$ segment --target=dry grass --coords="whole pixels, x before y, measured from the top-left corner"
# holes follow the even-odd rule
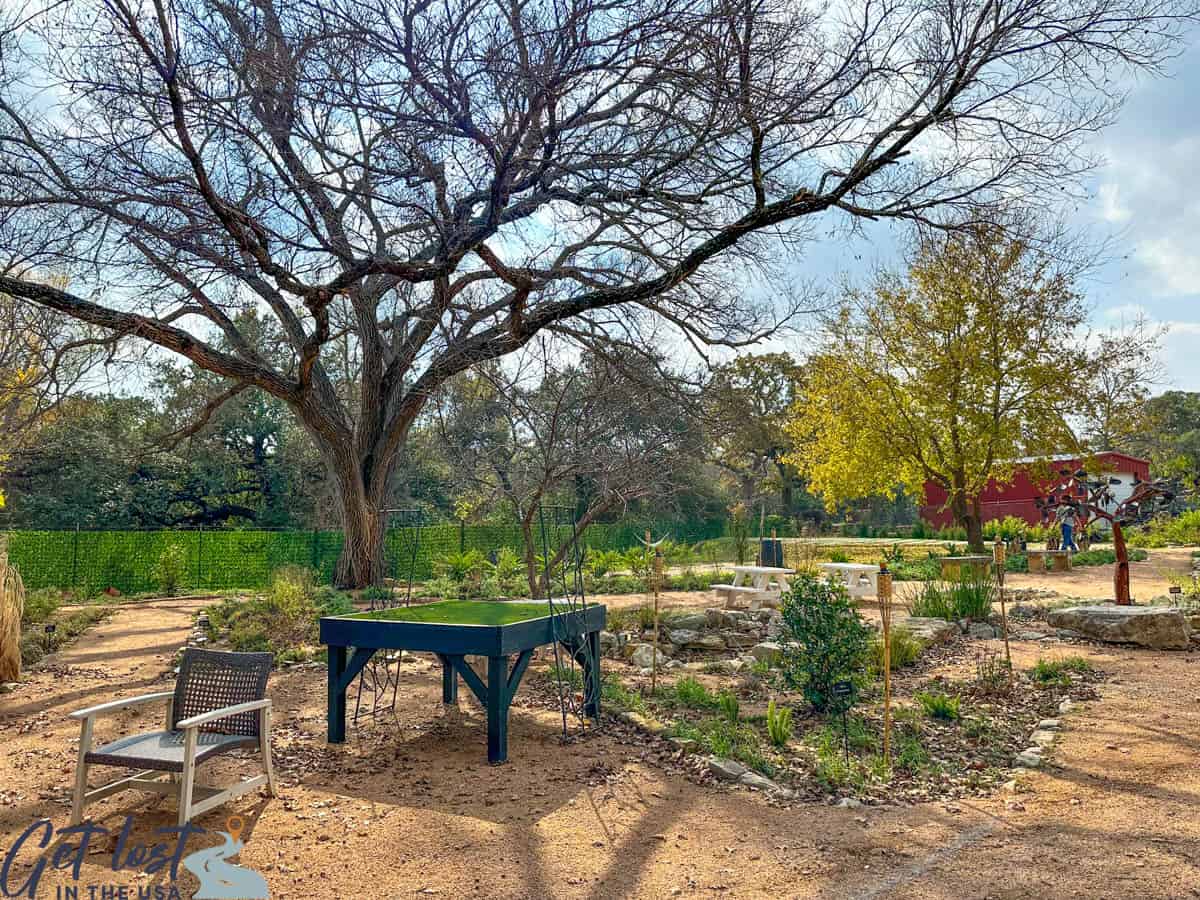
[[[25,594],[23,583],[18,571],[9,565],[6,540],[0,535],[0,683],[19,680],[21,667],[20,638],[21,619],[24,608]]]

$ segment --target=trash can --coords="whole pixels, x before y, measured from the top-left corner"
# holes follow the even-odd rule
[[[762,566],[775,567],[784,568],[782,541],[777,539],[762,539],[760,543],[760,557]]]

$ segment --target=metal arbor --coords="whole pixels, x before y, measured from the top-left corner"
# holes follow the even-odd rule
[[[582,728],[586,728],[587,710],[593,708],[600,698],[590,696],[590,692],[598,689],[582,672],[594,671],[598,649],[589,642],[572,637],[566,623],[570,617],[587,609],[587,603],[583,575],[585,550],[579,543],[578,525],[574,508],[561,506],[541,506],[538,511],[539,530],[542,547],[543,578],[554,636],[555,682],[562,718],[562,736],[565,741],[568,736],[568,719],[573,716]],[[563,548],[558,540],[562,528],[570,529],[567,545]],[[581,681],[584,685],[582,694],[576,695],[575,685]],[[556,549],[552,552],[551,533]]]
[[[406,563],[404,606],[410,605],[424,517],[422,510],[415,508],[384,509],[381,514],[385,519],[385,533],[397,532],[401,545],[395,552],[388,553],[388,564],[384,567],[390,573],[385,594],[372,589],[369,594],[369,611],[388,609],[401,605],[397,587],[401,580],[399,567]],[[401,650],[385,654],[377,652],[363,668],[358,681],[352,724],[357,728],[360,715],[369,715],[373,720],[383,716],[394,717],[400,677]],[[364,707],[364,693],[369,696]]]

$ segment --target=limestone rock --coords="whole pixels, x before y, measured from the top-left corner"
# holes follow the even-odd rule
[[[602,654],[609,655],[616,655],[619,649],[619,641],[617,635],[611,632],[605,631],[601,631],[599,637],[600,649]]]
[[[667,629],[666,636],[670,643],[678,647],[684,647],[700,637],[700,632],[693,629],[675,628]]]
[[[956,624],[943,619],[927,617],[915,617],[909,616],[898,619],[892,627],[907,629],[913,636],[927,645],[932,644],[939,644],[949,640],[959,631]]]
[[[835,805],[837,808],[850,809],[860,808],[862,805],[861,801],[854,798],[845,797],[839,800]]]
[[[702,612],[685,613],[679,616],[672,616],[671,623],[674,628],[696,631],[702,630],[708,625],[707,620],[706,613]]]
[[[730,611],[717,608],[707,608],[705,612],[706,627],[710,629],[716,630],[735,627],[737,620],[734,616],[734,611]]]
[[[1045,748],[1051,746],[1057,737],[1057,731],[1038,729],[1031,734],[1029,739],[1032,744]]]
[[[750,771],[744,766],[734,760],[717,757],[710,757],[707,761],[709,769],[716,777],[722,780],[734,782],[738,781]]]
[[[997,629],[993,626],[987,623],[979,622],[974,622],[969,625],[967,631],[968,636],[975,639],[993,639],[997,637]]]
[[[1036,726],[1036,730],[1043,731],[1056,731],[1061,729],[1061,720],[1057,718],[1051,718],[1040,720]]]
[[[778,785],[769,779],[753,771],[748,771],[739,778],[739,782],[743,785],[749,787],[768,793],[773,792],[778,790]]]
[[[647,643],[635,644],[630,659],[632,664],[641,668],[650,668],[654,665],[656,657],[659,666],[665,665],[669,658],[666,654]]]
[[[1047,612],[1046,619],[1051,626],[1072,630],[1093,639],[1111,643],[1128,643],[1155,649],[1188,649],[1190,629],[1186,618],[1181,610],[1168,607],[1093,605],[1066,608]]]
[[[783,656],[783,646],[777,642],[765,641],[754,646],[750,652],[756,661],[763,662],[771,666],[776,666],[781,663]]]
[[[1022,768],[1038,768],[1042,763],[1042,748],[1038,746],[1034,746],[1022,751],[1015,756],[1014,761],[1014,766]]]

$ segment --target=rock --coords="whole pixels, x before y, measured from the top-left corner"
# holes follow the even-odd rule
[[[7,682],[0,684],[0,693],[6,694],[15,692],[19,686],[19,683],[15,682]]]
[[[1060,719],[1054,718],[1041,720],[1036,726],[1036,730],[1043,731],[1058,731],[1061,727],[1061,723]]]
[[[850,809],[860,808],[862,805],[861,801],[854,798],[844,797],[839,800],[835,805],[837,808]]]
[[[671,628],[666,631],[666,636],[670,643],[678,647],[684,647],[700,637],[700,632],[692,629],[679,629]]]
[[[1058,709],[1060,715],[1064,715],[1072,711],[1076,705],[1069,697],[1060,702]]]
[[[750,771],[744,766],[734,760],[717,757],[709,757],[707,761],[709,770],[719,779],[734,782],[738,781]]]
[[[660,650],[656,650],[650,643],[635,644],[629,660],[635,666],[648,669],[652,667],[657,659],[658,666],[663,666],[669,661],[669,657]]]
[[[1019,631],[1014,636],[1017,640],[1038,641],[1044,640],[1047,636],[1043,633],[1038,631]]]
[[[1051,746],[1057,737],[1057,731],[1039,729],[1034,731],[1030,736],[1029,741],[1033,744],[1043,748]]]
[[[997,632],[996,628],[989,624],[980,622],[970,623],[967,630],[967,634],[970,638],[979,639],[993,639],[997,637]]]
[[[611,655],[617,654],[619,650],[619,640],[616,634],[606,631],[601,631],[599,635],[600,650],[602,654]]]
[[[718,608],[707,608],[705,612],[706,627],[710,629],[716,630],[735,627],[737,621],[733,615],[733,611],[729,611]]]
[[[695,753],[699,749],[700,745],[698,741],[690,738],[673,737],[668,739],[668,742],[684,753],[689,754]]]
[[[939,644],[949,640],[959,631],[955,624],[943,619],[926,617],[909,617],[898,618],[893,627],[907,629],[913,636],[927,645],[932,644]]]
[[[1042,748],[1039,746],[1034,746],[1020,752],[1014,758],[1014,766],[1022,768],[1037,768],[1041,766],[1042,762]]]
[[[1020,788],[1018,781],[1016,779],[1012,779],[1002,784],[1002,789],[1013,794],[1019,792]]]
[[[722,635],[710,632],[698,634],[696,638],[684,645],[686,649],[692,650],[715,651],[721,651],[726,649],[726,640]]]
[[[671,617],[671,627],[680,629],[698,631],[708,627],[706,612],[695,612]]]
[[[765,641],[756,645],[750,649],[750,653],[756,661],[763,662],[771,666],[777,666],[782,662],[783,654],[783,649],[782,645],[776,642]]]
[[[1190,625],[1181,610],[1167,607],[1092,605],[1047,611],[1046,620],[1050,625],[1075,631],[1093,639],[1111,643],[1128,643],[1155,649],[1188,649],[1189,643]]]
[[[769,779],[753,771],[748,771],[740,777],[739,781],[742,785],[768,793],[777,791],[779,786]]]

